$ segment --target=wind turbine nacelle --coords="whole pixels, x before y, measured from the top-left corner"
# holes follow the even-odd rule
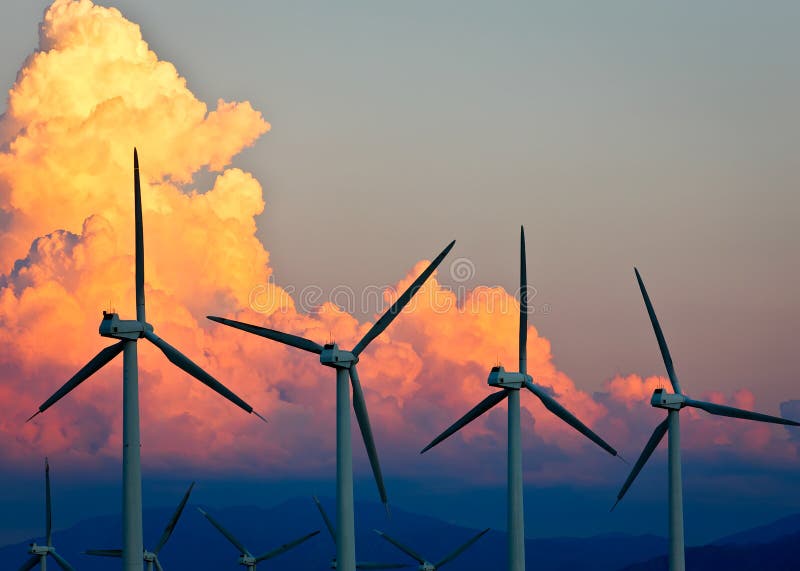
[[[419,571],[436,571],[437,568],[433,564],[428,562],[423,562],[425,563],[420,564],[418,568]]]
[[[155,554],[146,550],[145,550],[143,554],[143,558],[145,562],[154,562],[156,558]]]
[[[665,390],[661,388],[655,390],[651,399],[651,405],[654,407],[670,410],[680,410],[685,404],[686,399],[683,395],[665,392]]]
[[[359,360],[350,352],[339,349],[338,345],[335,343],[331,343],[325,345],[320,355],[320,362],[324,365],[336,368],[344,368],[348,369]]]
[[[255,557],[250,556],[242,554],[239,558],[239,564],[240,564],[244,566],[253,566],[257,563]]]
[[[136,340],[141,337],[145,330],[153,331],[152,325],[146,323],[142,323],[136,320],[121,320],[117,313],[110,313],[104,311],[102,320],[99,329],[100,336],[122,339]]]
[[[46,555],[50,552],[52,548],[48,546],[44,545],[39,545],[35,543],[30,544],[29,553],[36,555]]]
[[[533,378],[529,375],[518,372],[508,372],[501,366],[497,366],[492,368],[488,378],[488,384],[491,386],[512,389],[520,389],[524,385],[526,381],[531,382]]]

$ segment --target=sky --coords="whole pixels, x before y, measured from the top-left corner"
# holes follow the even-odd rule
[[[632,272],[635,264],[643,274],[687,394],[773,414],[800,415],[794,359],[800,273],[796,251],[800,213],[797,164],[800,83],[795,26],[800,8],[793,2],[619,3],[436,2],[370,3],[59,2],[45,14],[48,2],[6,2],[0,22],[0,83],[9,91],[0,108],[0,322],[0,542],[27,538],[40,527],[42,457],[48,455],[60,477],[58,526],[118,509],[121,363],[115,363],[34,422],[23,423],[36,407],[105,344],[95,333],[101,309],[116,308],[124,317],[133,313],[131,151],[137,145],[142,165],[148,314],[157,331],[271,419],[266,428],[183,375],[151,348],[140,349],[145,505],[171,505],[187,480],[198,479],[208,504],[277,503],[285,497],[333,490],[333,394],[328,371],[305,355],[214,325],[204,315],[221,314],[351,346],[375,319],[383,288],[405,287],[452,238],[458,244],[416,301],[362,357],[361,374],[392,502],[455,522],[502,528],[505,428],[502,408],[421,458],[418,449],[485,395],[488,368],[515,363],[519,225],[525,225],[531,286],[530,373],[631,460],[662,417],[646,403],[666,374]],[[523,398],[527,535],[583,535],[608,531],[665,531],[663,449],[613,515],[607,513],[628,469],[556,421],[533,398]],[[800,468],[798,432],[690,413],[683,415],[688,541],[701,541],[800,510],[795,487]],[[360,442],[355,442],[358,498],[377,499]]]

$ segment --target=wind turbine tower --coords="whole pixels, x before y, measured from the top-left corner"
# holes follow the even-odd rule
[[[547,409],[612,455],[618,455],[615,450],[552,397],[546,388],[534,383],[531,375],[527,374],[527,317],[528,311],[526,258],[524,228],[520,230],[520,304],[519,327],[519,372],[508,372],[501,366],[493,367],[488,378],[489,386],[500,389],[484,399],[426,446],[420,453],[426,452],[504,400],[508,399],[507,515],[509,571],[525,571],[523,486],[520,416],[520,390],[524,388],[533,393]]]
[[[141,445],[140,430],[137,342],[143,337],[159,348],[172,363],[247,412],[263,418],[252,407],[154,332],[153,326],[146,321],[144,277],[144,248],[141,194],[138,155],[134,148],[135,275],[136,311],[136,320],[121,320],[117,313],[104,312],[99,331],[101,336],[119,340],[114,344],[103,349],[47,400],[38,409],[28,420],[45,411],[112,360],[118,353],[123,353],[123,550],[123,571],[142,571],[143,540],[140,449]]]
[[[356,367],[361,353],[394,320],[454,246],[454,240],[437,256],[397,300],[375,323],[351,351],[341,350],[336,343],[329,343],[323,346],[306,338],[221,317],[207,316],[213,321],[313,353],[318,354],[322,365],[335,369],[336,389],[336,438],[337,456],[336,461],[337,483],[337,566],[344,571],[354,571],[356,567],[353,495],[352,449],[350,419],[351,395],[352,388],[352,404],[367,452],[382,503],[387,506],[387,496],[361,384]]]
[[[668,432],[668,497],[669,571],[685,571],[685,557],[682,488],[680,445],[680,431],[679,412],[686,407],[698,408],[714,415],[730,417],[784,425],[800,426],[798,422],[782,418],[744,410],[728,406],[691,399],[682,392],[666,341],[638,269],[634,268],[638,284],[663,358],[673,391],[669,393],[660,388],[655,390],[650,405],[667,411],[667,418],[656,427],[620,491],[615,502],[614,507],[620,502],[647,461],[664,436]]]

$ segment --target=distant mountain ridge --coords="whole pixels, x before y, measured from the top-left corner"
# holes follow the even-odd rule
[[[206,508],[238,537],[251,552],[262,553],[316,529],[322,532],[296,549],[262,564],[260,568],[311,571],[328,569],[335,547],[311,499],[296,498],[269,509],[250,507]],[[576,571],[584,569],[595,571],[638,571],[665,568],[666,539],[656,536],[613,533],[583,538],[567,537],[526,540],[528,567],[540,571]],[[377,536],[372,529],[381,529],[432,560],[439,559],[477,531],[429,517],[394,509],[388,519],[382,506],[376,503],[356,503],[357,558],[361,560],[406,563],[412,568],[417,567],[414,561]],[[703,547],[691,548],[687,551],[687,569],[697,571],[725,568],[729,571],[794,569],[780,557],[800,543],[800,518],[800,514],[723,538]],[[214,571],[237,568],[238,552],[197,512],[196,505],[189,504],[160,558],[166,571]],[[82,555],[82,551],[89,548],[118,548],[121,535],[121,520],[117,515],[88,519],[53,535],[56,548],[78,571],[106,571],[120,566],[108,559]],[[505,533],[492,531],[444,569],[455,571],[503,570],[506,559]],[[144,510],[145,545],[151,549],[156,542],[172,512],[172,508]],[[0,569],[17,569],[26,558],[27,542],[0,548]],[[335,501],[323,498],[322,502],[332,517],[335,512]],[[766,562],[768,566],[746,567],[750,561]],[[734,563],[718,566],[723,560],[734,559]]]

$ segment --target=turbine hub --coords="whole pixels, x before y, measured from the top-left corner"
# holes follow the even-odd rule
[[[348,369],[358,362],[358,358],[348,351],[341,350],[336,343],[325,344],[322,352],[320,354],[320,363],[330,367]]]
[[[436,566],[431,563],[427,561],[423,563],[418,567],[419,571],[436,571]]]
[[[145,550],[143,554],[143,558],[145,562],[154,562],[156,558],[155,554],[146,550]]]
[[[664,389],[659,388],[655,390],[651,399],[651,406],[671,410],[679,410],[685,406],[686,399],[684,395],[665,392]]]
[[[118,314],[104,311],[102,320],[99,328],[99,332],[101,336],[124,340],[135,340],[143,336],[144,331],[153,331],[152,325],[135,320],[121,320]]]
[[[242,554],[239,558],[239,564],[243,565],[244,566],[252,566],[256,564],[256,562],[255,557]]]
[[[526,381],[532,382],[532,376],[518,372],[508,372],[501,366],[497,366],[492,368],[488,378],[488,383],[490,386],[509,389],[518,390],[523,387]]]

